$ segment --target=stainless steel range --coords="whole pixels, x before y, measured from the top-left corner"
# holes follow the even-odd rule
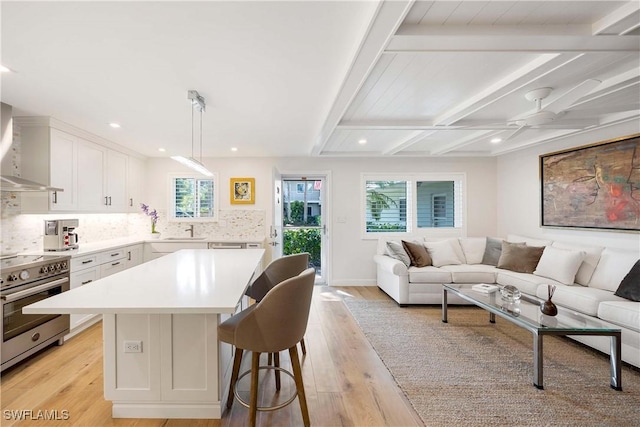
[[[1,372],[34,353],[57,341],[59,346],[63,344],[65,335],[69,332],[69,315],[50,314],[34,315],[22,313],[22,307],[69,290],[70,282],[70,257],[61,255],[14,255],[0,259],[0,294],[2,338],[0,350],[1,358]]]

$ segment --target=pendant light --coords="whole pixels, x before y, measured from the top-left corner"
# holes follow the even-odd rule
[[[191,101],[192,106],[191,113],[191,137],[192,153],[191,157],[175,156],[171,156],[171,158],[188,167],[206,176],[213,176],[213,173],[208,170],[201,162],[202,158],[202,114],[206,107],[205,99],[194,90],[188,90],[188,97]],[[194,156],[194,109],[197,109],[200,113],[200,161],[196,160]]]

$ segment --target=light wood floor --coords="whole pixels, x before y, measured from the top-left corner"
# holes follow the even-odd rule
[[[346,298],[370,299],[389,298],[376,287],[317,287],[315,291],[306,335],[307,355],[302,360],[304,382],[312,426],[419,426],[423,425],[383,364],[362,333],[342,301]],[[96,324],[60,347],[54,346],[2,374],[0,393],[1,407],[0,426],[45,426],[192,427],[245,426],[247,421],[247,410],[237,402],[223,416],[222,420],[117,419],[111,419],[111,403],[103,399],[102,352],[102,335],[101,324]],[[290,406],[277,411],[258,413],[258,424],[264,426],[298,426],[303,424],[298,402],[296,399]],[[29,420],[20,422],[8,419],[6,410],[32,410],[35,417],[38,411],[68,411],[69,419],[57,421]],[[275,392],[273,374],[268,370],[261,377],[261,405],[270,404]],[[285,400],[295,385],[284,376],[279,401]],[[281,366],[290,369],[288,352],[281,352]],[[248,376],[238,386],[239,392],[248,394]],[[243,363],[250,362],[250,356],[243,358]]]

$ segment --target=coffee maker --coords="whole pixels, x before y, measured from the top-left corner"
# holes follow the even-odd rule
[[[79,219],[66,219],[62,220],[44,220],[44,251],[61,251],[79,248],[78,241],[78,237],[74,230],[79,226]]]

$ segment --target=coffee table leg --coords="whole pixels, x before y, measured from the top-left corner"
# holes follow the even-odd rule
[[[621,333],[619,333],[611,336],[610,353],[610,373],[611,377],[610,384],[613,389],[620,391],[622,390],[621,379]]]
[[[447,291],[443,286],[442,303],[442,322],[444,323],[448,323],[447,316]]]
[[[533,384],[536,388],[540,389],[544,389],[543,384],[543,335],[540,335],[534,331],[533,336]]]

